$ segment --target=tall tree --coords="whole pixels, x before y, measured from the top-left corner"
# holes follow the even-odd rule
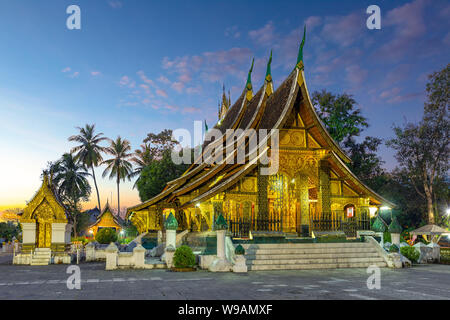
[[[80,229],[79,223],[81,211],[80,205],[81,201],[88,201],[91,191],[88,179],[89,174],[86,167],[81,163],[77,162],[72,154],[68,153],[65,153],[60,160],[50,164],[48,172],[50,173],[52,186],[55,188],[58,196],[69,209],[74,225],[74,235],[77,236]]]
[[[151,157],[161,159],[163,155],[166,150],[171,150],[179,143],[172,138],[172,130],[168,129],[164,129],[164,130],[157,134],[151,133],[147,133],[147,137],[142,141],[149,146]]]
[[[142,171],[139,178],[136,183],[141,201],[145,201],[160,193],[164,188],[167,182],[177,178],[182,175],[185,170],[190,166],[186,164],[175,164],[171,159],[171,150],[166,150],[163,154],[161,159],[152,161],[150,165],[145,167]]]
[[[117,187],[118,209],[118,215],[120,215],[120,188],[119,190],[120,180],[125,181],[125,179],[131,180],[130,175],[133,169],[131,164],[128,160],[132,157],[132,153],[129,153],[131,146],[129,141],[118,136],[116,140],[110,140],[110,147],[105,148],[105,152],[112,156],[113,158],[103,161],[103,163],[107,165],[106,169],[104,171],[102,176],[105,177],[109,174],[109,179],[116,178]]]
[[[138,181],[139,181],[141,172],[145,167],[150,165],[154,159],[154,158],[150,145],[147,143],[140,145],[140,149],[136,149],[132,158],[130,159],[135,165],[134,171],[130,174],[130,178],[134,177],[139,176],[135,183],[134,182],[133,188],[135,188]]]
[[[450,140],[450,123],[448,114],[450,103],[450,63],[443,70],[434,73],[429,76],[429,81],[426,87],[427,95],[427,101],[425,102],[423,119],[418,123],[407,123],[402,127],[398,126],[394,126],[395,137],[387,142],[387,145],[396,150],[396,159],[398,160],[400,167],[408,173],[409,180],[419,195],[426,200],[427,206],[427,215],[429,224],[436,222],[433,203],[435,203],[434,194],[434,186],[437,178],[445,176],[449,169],[449,163],[448,159],[450,154],[449,142]]]
[[[344,144],[345,149],[348,153],[352,161],[352,162],[349,166],[353,173],[357,175],[362,181],[374,190],[378,190],[385,181],[383,177],[385,171],[382,167],[383,162],[376,152],[383,140],[373,137],[367,136],[361,143],[357,143],[353,137],[347,139]]]
[[[103,141],[108,139],[106,137],[102,137],[103,133],[95,134],[95,124],[90,125],[86,124],[84,128],[77,127],[79,134],[69,137],[69,141],[79,142],[81,144],[71,149],[71,153],[76,153],[75,158],[87,167],[91,169],[92,175],[97,196],[98,207],[101,212],[101,205],[98,187],[97,185],[94,167],[97,167],[103,160],[102,156],[102,152],[104,152],[104,147],[98,145]]]
[[[320,118],[324,123],[328,131],[335,141],[339,143],[345,142],[348,139],[359,135],[364,128],[368,127],[367,119],[361,115],[360,109],[356,107],[357,104],[351,95],[345,93],[340,95],[335,95],[323,89],[321,92],[314,91],[312,97],[312,102],[316,109]]]
[[[348,154],[352,161],[350,167],[355,174],[365,183],[376,190],[380,187],[384,180],[382,176],[384,173],[382,166],[383,162],[376,152],[383,140],[377,138],[368,136],[359,144],[355,139],[368,125],[367,119],[361,114],[361,110],[357,107],[357,103],[351,95],[345,93],[341,95],[336,95],[324,90],[320,92],[314,92],[312,96],[312,101],[320,118],[328,131],[335,141],[337,141]]]

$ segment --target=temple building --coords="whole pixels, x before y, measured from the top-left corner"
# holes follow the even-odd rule
[[[107,202],[107,203],[100,215],[97,218],[96,222],[89,226],[89,234],[95,237],[98,231],[99,230],[103,228],[111,228],[115,230],[116,232],[120,232],[121,231],[123,227],[123,223],[121,219],[112,213],[111,209],[110,208],[109,202]]]
[[[44,175],[43,182],[40,188],[25,208],[20,220],[22,227],[22,248],[21,253],[15,256],[13,263],[18,264],[45,265],[51,263],[70,263],[70,257],[67,253],[70,247],[72,226],[69,220],[69,216],[66,209],[51,186],[50,180],[47,175]]]
[[[245,146],[245,163],[227,162],[197,161],[180,177],[168,183],[160,194],[138,205],[128,208],[127,217],[141,232],[162,229],[164,218],[172,211],[179,223],[178,230],[205,231],[212,230],[219,213],[225,217],[235,237],[245,237],[254,232],[276,232],[310,238],[316,231],[341,230],[351,237],[358,230],[370,230],[369,218],[382,206],[394,206],[360,181],[349,169],[350,158],[332,138],[319,118],[311,101],[305,78],[303,60],[303,40],[295,68],[275,91],[271,74],[272,53],[269,60],[264,83],[255,93],[251,81],[252,63],[246,84],[239,98],[231,106],[219,109],[219,121],[215,126],[222,134],[211,142],[206,138],[202,148],[202,159],[236,159],[237,153],[216,152],[217,147],[232,144]],[[269,164],[261,162],[264,151],[253,157],[255,151],[249,149],[251,137],[247,132],[254,132],[258,142],[258,150],[263,150],[272,158]],[[269,175],[262,174],[261,168],[278,165],[278,171]],[[268,131],[267,140],[260,133],[260,128]],[[279,138],[276,146],[272,142],[276,132]],[[227,130],[234,133],[227,136]],[[276,152],[279,157],[272,157]]]

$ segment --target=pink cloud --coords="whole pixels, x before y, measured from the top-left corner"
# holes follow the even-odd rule
[[[201,111],[201,109],[194,107],[185,107],[182,109],[182,113],[196,113]]]
[[[269,21],[266,25],[259,29],[255,30],[249,31],[249,36],[253,41],[259,45],[264,46],[270,46],[276,37],[275,33],[275,29],[272,21]]]
[[[169,79],[166,77],[161,75],[158,79],[158,81],[167,85],[171,83]]]
[[[167,92],[161,89],[157,89],[159,90],[156,90],[156,94],[158,94],[160,96],[167,98],[168,96],[168,94],[166,93]]]
[[[142,81],[148,84],[153,85],[153,80],[150,79],[146,77],[145,73],[141,70],[142,71],[138,71],[137,73],[140,77]]]
[[[365,20],[365,16],[359,12],[357,13],[352,13],[348,15],[344,16],[326,17],[325,20],[326,21],[321,32],[321,36],[328,40],[332,41],[337,44],[341,46],[345,47],[349,46],[359,39],[364,33],[366,26]]]
[[[101,72],[97,71],[92,71],[91,74],[92,76],[96,76],[101,75]]]
[[[390,11],[386,15],[382,27],[394,27],[394,33],[391,40],[380,48],[377,52],[377,55],[381,55],[385,58],[390,58],[392,59],[399,58],[410,52],[413,46],[417,48],[417,41],[426,31],[426,27],[423,15],[426,5],[430,2],[427,0],[415,0],[417,1],[405,4]]]
[[[122,7],[122,3],[120,1],[114,0],[109,1],[108,3],[112,8],[117,9]]]
[[[171,86],[173,89],[180,93],[181,93],[184,87],[184,84],[181,82],[174,82]]]
[[[64,68],[61,72],[66,73],[66,72],[70,72],[71,70],[71,68],[69,67]]]

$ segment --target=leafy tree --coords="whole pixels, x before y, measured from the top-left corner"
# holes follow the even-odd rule
[[[157,134],[152,133],[148,133],[146,138],[142,141],[148,146],[150,155],[151,155],[152,159],[158,158],[162,158],[164,152],[168,150],[172,150],[178,143],[177,141],[172,138],[172,130],[166,129]]]
[[[381,159],[376,153],[380,144],[382,143],[382,140],[378,138],[367,136],[362,143],[357,143],[354,138],[347,139],[344,146],[353,162],[349,166],[353,173],[355,173],[363,182],[374,190],[378,190],[384,182],[383,176],[386,172],[382,167],[383,162]]]
[[[146,166],[142,171],[140,177],[136,183],[141,201],[145,201],[160,193],[164,188],[167,182],[177,178],[187,170],[188,165],[184,164],[176,165],[171,159],[171,151],[167,149],[163,154],[161,159],[152,161],[150,165]]]
[[[71,149],[71,153],[76,153],[75,158],[87,167],[91,169],[95,187],[97,195],[98,205],[99,210],[101,211],[101,206],[99,192],[94,171],[94,167],[97,167],[103,160],[101,153],[104,152],[104,147],[100,146],[99,143],[107,139],[106,137],[102,137],[103,133],[95,134],[95,124],[90,125],[86,124],[84,128],[77,127],[80,133],[76,135],[69,137],[69,141],[79,142],[81,144]]]
[[[130,160],[135,164],[135,168],[133,172],[131,173],[130,177],[132,178],[138,176],[139,176],[135,183],[134,182],[133,188],[135,188],[138,180],[140,179],[140,175],[142,171],[145,167],[150,165],[154,159],[154,158],[151,147],[148,143],[145,143],[140,146],[141,149],[136,149],[134,155]]]
[[[21,230],[20,229],[20,225],[17,224],[17,225],[10,222],[1,222],[0,225],[0,238],[3,238],[8,242],[12,241],[13,237],[17,239]]]
[[[356,102],[351,95],[345,93],[341,95],[335,95],[325,90],[319,92],[315,91],[312,95],[312,102],[316,109],[320,118],[324,123],[328,131],[335,141],[339,143],[345,142],[348,139],[359,135],[364,128],[368,127],[367,119],[361,115],[360,109],[356,107]]]
[[[448,114],[450,98],[450,91],[449,87],[450,79],[450,63],[442,71],[433,73],[429,77],[429,82],[426,87],[427,95],[427,100],[424,107],[424,115],[422,120],[418,123],[407,123],[402,127],[398,126],[394,126],[395,137],[387,142],[387,145],[396,150],[396,158],[400,165],[407,173],[409,181],[419,195],[426,200],[427,208],[427,217],[428,223],[435,223],[434,205],[435,201],[434,187],[437,178],[442,177],[446,174],[449,168],[449,163],[448,159],[450,154],[449,144],[450,132],[450,123]]]
[[[131,180],[130,175],[132,172],[132,164],[128,161],[132,156],[132,154],[128,152],[132,149],[129,141],[118,136],[116,140],[110,140],[110,147],[105,148],[105,152],[111,155],[113,158],[106,160],[102,162],[107,165],[106,169],[104,171],[102,176],[105,177],[109,174],[109,179],[116,178],[117,187],[118,209],[118,214],[120,217],[120,188],[119,190],[120,180],[125,181],[125,179]]]
[[[69,209],[74,225],[74,233],[76,237],[81,229],[79,224],[78,224],[81,213],[80,203],[83,201],[88,201],[91,193],[91,188],[87,178],[89,175],[85,166],[82,164],[76,161],[72,154],[66,152],[62,157],[62,158],[54,163],[50,163],[50,168],[44,174],[50,172],[52,186],[55,188],[57,194],[64,204]]]
[[[356,138],[368,125],[367,119],[361,115],[361,112],[352,96],[345,93],[341,95],[335,95],[323,89],[321,92],[314,92],[312,96],[312,101],[320,118],[333,139],[338,142],[341,146],[349,155],[352,161],[350,169],[365,183],[376,190],[384,180],[381,176],[385,173],[382,167],[383,162],[376,152],[382,140],[378,138],[368,136],[360,143],[356,142]]]

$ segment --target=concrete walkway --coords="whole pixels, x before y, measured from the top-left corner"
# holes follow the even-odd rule
[[[167,270],[126,270],[104,271],[104,263],[85,263],[79,265],[81,270],[81,290],[69,290],[66,285],[69,274],[66,273],[67,265],[27,266],[0,265],[0,299],[208,299],[255,299],[270,300],[285,299],[292,300],[327,299],[356,299],[360,300],[399,299],[409,300],[450,299],[450,265],[422,265],[407,269],[381,269],[381,289],[368,289],[366,284],[369,275],[366,269],[357,268],[351,269],[271,271],[254,271],[247,274],[221,273],[211,273],[206,271],[188,272],[171,272]]]

